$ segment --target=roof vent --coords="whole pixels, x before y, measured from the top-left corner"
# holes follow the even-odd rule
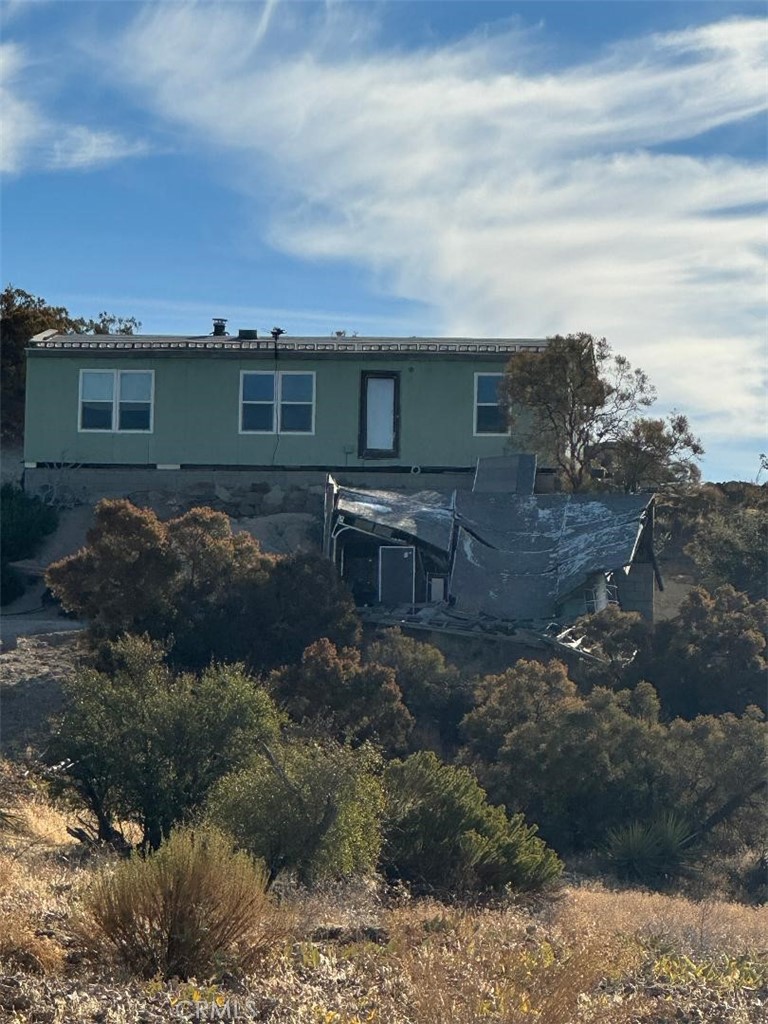
[[[226,336],[227,332],[226,327],[227,319],[221,318],[213,318],[213,329],[212,334],[216,337]]]
[[[238,332],[238,338],[242,340],[256,340],[258,337],[258,331],[255,329],[244,329],[240,328]]]

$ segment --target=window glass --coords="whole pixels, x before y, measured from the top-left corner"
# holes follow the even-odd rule
[[[274,373],[253,372],[243,374],[243,402],[256,401],[274,402]]]
[[[135,402],[150,403],[152,394],[152,372],[120,372],[120,402]]]
[[[507,433],[506,415],[499,401],[499,387],[504,374],[476,374],[475,434],[503,434]]]
[[[151,408],[149,403],[133,403],[121,402],[119,409],[119,425],[118,429],[122,431],[149,431],[151,424]]]
[[[281,407],[281,430],[284,432],[306,432],[311,433],[312,429],[312,404],[288,404],[284,403]]]
[[[100,430],[111,431],[113,426],[114,371],[82,371],[81,376],[81,391],[80,430]]]
[[[272,432],[274,428],[274,403],[244,403],[242,407],[241,430],[246,431]]]
[[[281,375],[281,397],[283,402],[306,402],[311,403],[313,398],[313,379],[312,374],[285,373]]]
[[[365,448],[370,451],[395,451],[395,411],[396,385],[394,377],[369,377],[366,381],[366,433]]]
[[[245,432],[260,432],[311,433],[313,428],[314,396],[314,374],[306,373],[253,371],[242,374],[241,430]],[[276,416],[277,397],[279,395],[279,411]]]
[[[107,371],[83,370],[81,376],[80,430],[119,431],[150,431],[152,427],[152,399],[153,371]]]
[[[114,371],[82,371],[82,379],[81,394],[84,401],[113,402],[114,376]]]
[[[80,425],[82,430],[105,430],[110,431],[112,427],[113,406],[111,402],[107,403],[91,402],[83,402],[81,408],[81,418]]]
[[[501,411],[497,405],[477,406],[477,422],[476,433],[484,433],[501,434],[506,432],[506,429],[503,416]]]
[[[480,374],[477,378],[477,400],[479,404],[482,403],[497,404],[498,400],[498,389],[502,378],[502,374]]]

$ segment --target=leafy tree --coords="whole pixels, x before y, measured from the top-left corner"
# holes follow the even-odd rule
[[[740,716],[728,713],[720,716],[702,715],[690,721],[677,719],[670,723],[666,732],[663,768],[667,807],[676,810],[692,827],[698,845],[723,853],[766,847],[768,840],[768,822],[765,815],[765,799],[768,788],[768,730],[763,712],[751,706]]]
[[[700,521],[685,551],[695,562],[704,585],[710,590],[730,583],[736,590],[746,592],[753,602],[768,597],[768,508],[736,507],[709,514]]]
[[[526,723],[538,723],[560,701],[577,698],[577,687],[569,677],[567,667],[557,660],[546,663],[521,660],[502,674],[487,676],[478,681],[475,693],[475,709],[466,716],[463,723],[463,730],[473,757],[490,764],[496,760],[510,730]]]
[[[108,674],[84,668],[64,683],[64,710],[48,754],[52,763],[59,765],[54,775],[54,791],[68,793],[87,808],[95,818],[100,839],[113,839],[115,821],[137,822],[142,831],[142,846],[156,849],[173,826],[201,807],[215,781],[246,762],[259,742],[275,740],[282,719],[271,698],[248,677],[241,666],[211,665],[199,675],[174,673],[165,662],[162,649],[145,638],[126,637],[108,646],[113,668]]]
[[[275,671],[269,678],[269,685],[276,698],[297,722],[313,722],[343,741],[359,743],[373,738],[390,751],[401,751],[414,721],[405,706],[392,668],[374,663],[363,663],[360,652],[354,648],[337,649],[326,637],[307,647],[300,662]]]
[[[486,795],[468,769],[442,764],[433,752],[419,752],[405,760],[389,763],[384,774],[387,802],[383,866],[388,875],[422,886],[460,893],[490,889],[538,889],[558,876],[562,866],[556,856],[536,835],[536,827],[527,827],[521,815],[508,818],[503,808],[489,805]]]
[[[458,725],[472,706],[472,695],[470,685],[455,666],[448,663],[440,650],[434,646],[404,635],[398,628],[387,630],[367,648],[365,656],[367,661],[393,668],[406,706],[415,719],[414,742],[417,737],[422,747],[431,741],[452,747],[458,742]]]
[[[262,618],[266,626],[261,638],[262,664],[277,665],[298,661],[306,647],[318,638],[328,638],[338,646],[357,644],[361,636],[360,620],[351,594],[328,559],[313,553],[298,553],[274,562],[262,594],[258,598],[256,610],[263,609]]]
[[[308,644],[325,634],[338,643],[354,643],[359,637],[359,623],[350,594],[321,556],[305,554],[278,559],[262,552],[257,542],[245,532],[234,534],[227,516],[202,507],[163,523],[152,511],[139,509],[126,500],[102,500],[96,507],[86,547],[48,568],[47,583],[64,607],[89,620],[93,634],[111,639],[125,631],[142,632],[167,643],[174,663],[187,667],[200,667],[212,660],[246,661],[252,668],[265,669],[299,655]]]
[[[655,481],[695,476],[692,460],[702,455],[701,445],[690,432],[684,416],[673,417],[667,422],[641,419],[640,412],[655,402],[655,390],[643,371],[632,368],[626,357],[615,355],[606,340],[583,333],[552,336],[544,353],[524,353],[513,356],[499,390],[512,422],[527,438],[534,450],[547,452],[553,457],[569,490],[582,491],[590,485],[593,467],[609,452],[618,462],[620,485],[629,490],[652,485]],[[522,409],[531,420],[526,428],[521,414]]]
[[[766,673],[768,669],[768,601],[751,602],[746,594],[738,593],[729,585],[710,594],[702,588],[696,588],[689,593],[675,618],[655,625],[650,646],[638,660],[635,671],[651,681],[658,691],[667,715],[691,718],[701,714],[742,713],[750,704],[766,708]]]
[[[26,372],[25,349],[33,336],[45,330],[52,329],[60,333],[131,334],[140,328],[139,322],[133,318],[122,318],[102,311],[96,319],[73,318],[66,308],[51,306],[43,299],[9,284],[0,294],[0,348],[2,375],[0,394],[2,409],[2,434],[5,439],[14,440],[20,437],[23,427]]]
[[[629,690],[618,694],[598,687],[586,696],[562,697],[536,717],[514,724],[506,733],[494,761],[478,764],[477,772],[492,799],[502,802],[511,810],[521,811],[540,825],[543,837],[559,851],[591,848],[601,841],[607,829],[635,819],[646,819],[656,808],[659,794],[658,779],[660,727],[653,719],[659,705],[647,700],[633,714]]]
[[[666,419],[640,418],[619,433],[617,440],[602,454],[594,453],[596,460],[610,472],[612,484],[628,494],[651,488],[687,487],[700,481],[700,472],[695,462],[705,453],[700,441],[692,432],[686,416],[676,413]]]
[[[208,806],[208,818],[230,832],[242,846],[266,864],[270,883],[283,871],[294,871],[303,883],[374,872],[381,845],[382,787],[378,778],[379,758],[372,747],[364,746],[355,749],[330,742],[293,742],[263,746],[244,769],[222,778],[211,795]]]
[[[464,720],[468,743],[463,755],[473,766],[492,799],[538,823],[544,838],[560,852],[600,847],[610,831],[639,822],[646,824],[668,812],[686,821],[700,844],[711,833],[714,846],[723,847],[723,836],[739,836],[742,845],[754,845],[759,835],[759,803],[764,786],[766,725],[758,708],[747,709],[744,715],[700,716],[690,721],[678,719],[666,724],[659,720],[660,702],[653,687],[647,681],[619,693],[599,687],[580,695],[560,664],[519,663],[512,671],[479,682],[476,709]]]
[[[168,584],[177,571],[176,559],[167,539],[167,530],[151,510],[139,510],[128,501],[101,500],[95,508],[93,524],[88,531],[86,546],[77,553],[51,565],[46,576],[46,583],[65,609],[87,619],[96,635],[113,638],[126,631],[145,632],[157,639],[162,639],[162,625],[168,623],[176,594]]]

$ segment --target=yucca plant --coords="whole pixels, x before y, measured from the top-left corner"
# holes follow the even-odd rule
[[[606,848],[606,857],[613,872],[621,879],[638,881],[648,884],[655,884],[678,877],[687,866],[689,849],[695,838],[686,822],[672,812],[666,812],[647,822],[635,822],[609,831]]]

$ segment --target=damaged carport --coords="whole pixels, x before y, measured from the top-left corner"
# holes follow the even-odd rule
[[[523,629],[543,637],[557,636],[566,625],[585,613],[599,610],[611,603],[653,619],[654,588],[663,586],[653,551],[653,499],[652,495],[532,493],[533,474],[523,483],[529,493],[482,488],[483,476],[479,471],[473,491],[403,493],[345,488],[329,477],[326,507],[326,553],[333,560],[368,618],[454,632],[478,631],[507,635]],[[519,488],[522,478],[519,473],[510,486]]]
[[[328,483],[330,501],[326,501],[326,553],[334,562],[360,606],[380,605],[423,604],[446,600],[454,529],[453,494],[429,491],[412,494],[384,491],[364,491],[341,487],[330,476]]]

